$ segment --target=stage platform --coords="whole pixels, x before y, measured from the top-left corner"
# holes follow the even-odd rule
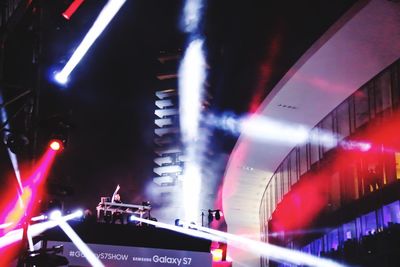
[[[69,221],[71,226],[82,239],[92,250],[101,261],[107,266],[164,267],[169,266],[212,267],[212,257],[210,251],[211,242],[207,240],[186,235],[176,232],[160,228],[149,226],[142,226],[118,224],[110,224],[93,222]],[[64,248],[63,256],[67,258],[70,263],[69,266],[91,266],[82,254],[69,239],[62,230],[57,227],[46,232],[44,235],[48,242],[47,247],[63,244]]]

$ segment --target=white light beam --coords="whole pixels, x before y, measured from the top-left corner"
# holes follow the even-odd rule
[[[241,249],[244,250],[262,255],[274,260],[298,265],[316,266],[323,267],[341,267],[346,266],[335,262],[335,261],[314,256],[310,254],[274,245],[253,240],[243,237],[227,233],[204,227],[198,227],[199,230],[224,238],[230,242],[229,244]]]
[[[95,267],[105,267],[102,263],[96,256],[92,251],[82,240],[71,227],[65,220],[65,219],[61,217],[57,218],[56,216],[55,221],[57,222],[59,226],[71,240],[75,245],[82,253],[90,264]],[[78,211],[77,213],[76,211],[76,216],[82,216],[82,211]]]
[[[179,69],[179,94],[180,100],[179,104],[180,112],[180,124],[184,143],[189,143],[197,140],[199,135],[199,124],[201,116],[201,111],[203,98],[204,84],[206,77],[205,69],[206,65],[203,52],[203,40],[196,39],[189,44],[188,48],[187,48]]]
[[[201,152],[199,148],[202,146],[199,131],[199,125],[201,117],[203,97],[204,85],[206,77],[206,64],[203,49],[203,40],[196,39],[191,42],[186,50],[179,69],[180,125],[182,135],[182,139],[186,149],[185,151],[187,159],[183,173],[183,199],[185,215],[185,220],[190,221],[196,221],[199,209],[199,198],[201,190],[201,168],[199,164],[202,158]]]
[[[214,241],[230,241],[230,244],[238,248],[246,251],[263,255],[280,262],[284,262],[298,265],[302,265],[326,267],[344,267],[345,265],[340,264],[332,260],[320,258],[303,252],[285,248],[253,240],[247,238],[200,226],[191,226],[197,229],[196,230],[174,226],[163,223],[140,218],[133,216],[133,219],[144,223],[171,230],[189,235],[203,238]],[[187,223],[183,223],[183,225],[188,225]]]
[[[301,145],[309,142],[314,145],[320,145],[328,149],[338,146],[347,150],[358,150],[364,152],[369,151],[373,147],[371,143],[359,141],[344,140],[344,137],[330,131],[318,128],[310,129],[309,126],[293,123],[289,123],[275,120],[264,116],[256,115],[244,116],[240,118],[237,118],[231,115],[223,115],[219,117],[211,114],[207,118],[206,123],[210,125],[229,132],[235,135],[239,135],[241,134],[253,140],[265,143],[278,143],[292,146],[293,145]]]
[[[0,238],[0,248],[9,245],[18,241],[22,240],[23,229],[21,228],[9,232],[5,235],[1,237]],[[36,236],[49,229],[54,227],[58,225],[58,221],[48,221],[40,223],[39,223],[29,226],[29,233],[31,237]],[[63,220],[66,221],[79,217],[79,213],[73,213],[66,216],[62,217]]]
[[[68,78],[71,73],[90,48],[95,41],[100,35],[104,30],[122,6],[127,0],[109,0],[100,13],[93,25],[88,32],[63,69],[55,75],[55,80],[61,84],[65,84],[68,80]]]

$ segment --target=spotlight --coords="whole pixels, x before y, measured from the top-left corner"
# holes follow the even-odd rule
[[[61,151],[64,147],[63,142],[61,140],[57,140],[55,139],[50,142],[49,147],[54,151]]]
[[[57,72],[54,77],[54,80],[59,83],[59,84],[64,85],[68,82],[68,76],[67,76],[64,74],[60,72]]]
[[[136,216],[132,215],[131,215],[128,220],[127,223],[128,224],[136,226],[150,226],[149,224],[145,224],[139,221]]]
[[[62,214],[60,210],[52,210],[54,211],[50,212],[49,217],[51,220],[59,220],[62,216]]]
[[[128,220],[128,225],[130,222],[130,224],[134,225],[138,225],[142,224],[138,221],[136,216],[135,215],[131,215]]]
[[[212,249],[211,251],[213,262],[221,262],[223,257],[223,250],[218,248],[214,248],[216,249]]]

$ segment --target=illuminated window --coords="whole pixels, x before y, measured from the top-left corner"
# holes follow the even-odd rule
[[[396,174],[396,179],[400,179],[400,153],[396,152],[395,154],[395,158]]]

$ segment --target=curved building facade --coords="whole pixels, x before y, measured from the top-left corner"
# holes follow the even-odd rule
[[[310,141],[300,146],[296,146],[287,156],[270,179],[263,195],[260,208],[261,236],[264,241],[295,249],[300,249],[305,252],[363,266],[395,266],[400,248],[394,241],[400,239],[400,141],[397,136],[400,129],[399,105],[400,101],[400,59],[391,65],[360,88],[325,117],[313,130],[315,142]],[[323,142],[328,132],[335,137],[329,142]]]
[[[241,135],[231,155],[224,178],[223,205],[229,233],[245,234],[253,239],[300,250],[317,255],[352,262],[344,256],[344,246],[351,247],[353,243],[363,241],[368,234],[380,233],[399,222],[399,176],[400,142],[396,140],[396,134],[400,128],[400,120],[398,114],[400,98],[399,72],[400,44],[400,4],[389,1],[370,0],[358,2],[323,35],[286,74],[267,97],[254,115],[267,118],[291,126],[296,125],[310,133],[308,141],[300,143],[256,140],[245,134]],[[228,252],[232,258],[234,266],[265,266],[277,264],[260,255],[242,251],[228,244]],[[357,250],[355,256],[364,255]]]

